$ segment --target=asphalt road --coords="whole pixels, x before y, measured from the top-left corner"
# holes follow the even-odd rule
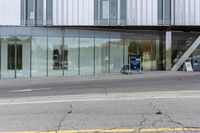
[[[70,78],[66,78],[41,79],[30,79],[4,80],[0,81],[0,98],[13,98],[22,97],[45,96],[69,95],[92,94],[98,94],[121,93],[141,92],[164,91],[171,91],[194,90],[200,90],[200,73],[169,73],[162,72],[164,73],[151,73],[136,75],[120,76],[122,75],[112,76],[103,76],[100,78],[96,78],[92,76],[90,77],[79,77],[81,78],[75,77],[71,79]]]
[[[36,133],[36,131],[46,133],[70,133],[115,132],[161,132],[196,133],[200,132],[200,73],[148,73],[146,74],[125,76],[115,75],[117,76],[84,77],[64,78],[34,79],[0,80],[0,133],[10,132],[11,133]]]

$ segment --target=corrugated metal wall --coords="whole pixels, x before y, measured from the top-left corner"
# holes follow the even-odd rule
[[[175,15],[174,19],[175,25],[200,25],[200,0],[174,0],[175,8],[174,6],[175,10]]]
[[[0,25],[20,25],[20,0],[0,0]]]
[[[127,0],[127,25],[158,25],[158,12],[157,14],[158,7],[157,0]]]
[[[94,25],[94,0],[53,0],[53,25]]]

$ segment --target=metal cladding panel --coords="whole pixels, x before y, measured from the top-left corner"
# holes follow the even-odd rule
[[[141,26],[143,25],[148,26],[158,25],[158,0],[127,0],[127,25],[137,25]]]
[[[94,0],[53,0],[53,25],[89,25],[94,25]]]
[[[174,16],[175,25],[190,25],[194,26],[196,25],[200,25],[200,0],[174,0],[175,2],[175,18]]]
[[[20,7],[20,0],[0,0],[0,6],[1,4],[0,13],[0,25],[20,25],[20,10],[21,12]]]

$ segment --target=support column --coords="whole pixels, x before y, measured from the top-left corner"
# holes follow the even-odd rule
[[[166,51],[166,56],[165,54],[166,58],[166,69],[167,71],[171,70],[172,65],[171,67],[171,61],[172,47],[172,32],[171,31],[167,31],[166,34],[166,39],[165,43]]]

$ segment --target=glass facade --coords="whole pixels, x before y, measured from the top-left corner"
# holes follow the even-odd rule
[[[128,63],[129,55],[132,54],[140,54],[142,58],[142,69],[147,71],[156,70],[165,70],[165,47],[163,41],[164,32],[156,32],[140,31],[128,31],[124,30],[112,31],[92,29],[91,30],[77,29],[46,28],[32,27],[4,27],[1,34],[0,31],[0,46],[1,64],[0,66],[1,70],[1,78],[13,78],[36,77],[67,76],[90,75],[115,74],[120,73],[121,68]]]
[[[94,3],[94,14],[95,24],[98,25],[118,25],[120,24],[125,25],[126,23],[126,6],[127,8],[126,2],[128,1],[124,0],[95,0]]]
[[[64,46],[65,44],[65,50],[67,50],[66,53],[68,55],[65,55],[66,59],[65,58],[66,62],[65,65],[66,69],[64,71],[64,75],[67,76],[74,76],[78,75],[79,69],[79,38],[77,37],[65,37],[64,44],[65,42]]]
[[[197,38],[199,35],[199,33],[194,33],[190,32],[186,33],[182,32],[173,32],[172,45],[172,66],[177,63],[177,62],[182,56],[189,48],[192,44]],[[189,60],[192,62],[192,66],[193,65],[193,61],[198,61],[198,62],[200,61],[199,58],[199,46],[192,54],[188,59]],[[183,66],[178,70],[183,70],[184,68],[184,64]]]
[[[44,0],[21,0],[21,24],[24,25],[50,25],[52,24],[53,16],[53,0],[46,0],[44,3]],[[45,19],[45,23],[44,21]]]
[[[159,25],[170,25],[171,23],[171,0],[158,0],[158,21]]]
[[[32,74],[31,72],[32,77],[43,77],[47,76],[47,37],[41,37],[33,36],[31,42],[32,42],[31,53],[31,59],[32,57],[31,64],[32,68],[31,68],[32,70]]]

